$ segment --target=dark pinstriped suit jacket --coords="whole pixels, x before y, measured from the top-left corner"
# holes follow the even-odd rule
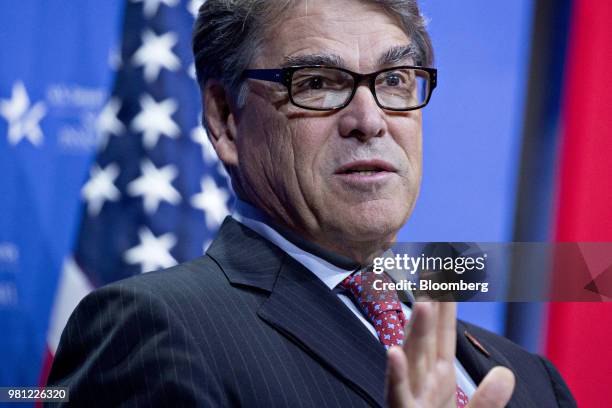
[[[80,303],[64,330],[48,382],[49,386],[68,386],[71,406],[91,406],[314,407],[345,407],[384,406],[383,390],[386,359],[384,348],[342,302],[313,274],[268,241],[232,219],[227,217],[218,235],[205,256],[162,272],[150,273],[114,283],[90,294]],[[542,358],[526,352],[507,340],[468,324],[458,322],[457,356],[477,384],[494,365],[504,365],[515,371],[517,383],[510,406],[515,408],[574,406],[570,393],[554,367]],[[490,355],[475,347],[474,337]]]

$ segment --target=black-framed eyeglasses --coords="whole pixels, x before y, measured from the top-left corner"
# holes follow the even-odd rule
[[[359,74],[343,68],[318,65],[296,66],[278,69],[246,69],[242,77],[279,83],[287,87],[291,103],[303,109],[322,111],[328,111],[341,109],[347,106],[353,98],[359,85],[366,79],[377,104],[380,108],[392,111],[408,111],[420,109],[427,105],[437,82],[437,70],[433,68],[413,66],[398,66],[384,69],[368,74]]]

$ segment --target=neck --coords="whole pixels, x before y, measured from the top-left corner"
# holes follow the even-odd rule
[[[358,241],[356,242],[343,240],[323,241],[315,241],[319,245],[329,250],[340,254],[354,260],[361,265],[368,265],[372,263],[375,257],[380,256],[391,247],[393,239],[382,239],[371,241]]]
[[[243,215],[264,222],[294,244],[307,252],[312,253],[344,269],[354,269],[362,265],[368,265],[372,263],[374,258],[383,254],[392,244],[395,240],[395,234],[380,239],[361,241],[349,241],[340,231],[330,239],[320,238],[325,234],[318,234],[321,236],[315,236],[307,231],[275,217],[268,212],[243,199],[236,201],[236,209]]]

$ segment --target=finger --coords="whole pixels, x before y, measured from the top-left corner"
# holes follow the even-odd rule
[[[456,407],[456,393],[457,385],[455,375],[455,367],[453,362],[438,360],[435,365],[432,371],[428,372],[423,382],[423,387],[419,394],[412,394],[419,407],[433,407],[444,408]],[[414,379],[409,375],[409,382]]]
[[[406,330],[404,349],[407,358],[408,372],[412,393],[416,396],[420,395],[426,377],[431,368],[432,344],[436,335],[435,326],[435,321],[437,318],[433,304],[429,302],[414,303],[412,314]]]
[[[438,330],[439,322],[440,302],[435,301],[431,303],[433,308],[432,319],[432,331],[428,334],[426,355],[427,359],[427,365],[428,371],[431,371],[434,367],[437,358],[438,342]]]
[[[515,385],[515,378],[513,373],[509,369],[499,366],[494,368],[487,374],[478,387],[467,406],[469,408],[501,408],[506,406],[510,399]]]
[[[385,399],[390,408],[401,408],[412,405],[412,395],[410,389],[408,374],[408,363],[404,352],[401,347],[394,346],[389,349],[387,353],[387,371],[385,385]]]
[[[456,311],[457,307],[455,302],[441,302],[439,312],[437,334],[437,354],[438,358],[450,361],[454,361],[456,346]]]

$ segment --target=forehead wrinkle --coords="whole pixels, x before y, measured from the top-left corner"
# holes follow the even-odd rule
[[[359,13],[355,15],[346,15],[346,13],[325,13],[320,7],[313,7],[313,1],[302,0],[300,5],[293,9],[279,25],[278,29],[266,32],[266,52],[260,54],[258,60],[261,65],[267,67],[273,66],[282,67],[301,65],[325,65],[354,70],[358,72],[375,71],[379,65],[383,67],[405,61],[410,56],[409,37],[399,24],[396,17],[389,19],[389,13],[371,4],[366,10],[377,12],[376,25],[372,20],[372,16],[367,13]],[[376,50],[384,50],[389,47],[387,51],[380,53]]]

